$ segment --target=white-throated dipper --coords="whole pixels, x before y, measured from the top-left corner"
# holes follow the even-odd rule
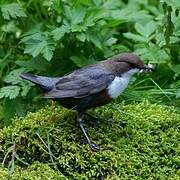
[[[44,92],[44,97],[56,100],[64,107],[70,109],[74,109],[78,112],[77,119],[79,123],[81,129],[89,145],[92,150],[99,150],[99,147],[95,144],[91,142],[83,126],[82,120],[84,115],[88,109],[104,105],[108,103],[112,100],[116,98],[124,91],[128,84],[131,76],[136,73],[140,71],[155,71],[151,66],[145,65],[137,55],[130,53],[126,53],[124,54],[120,54],[108,59],[86,67],[76,70],[69,74],[61,77],[48,77],[33,75],[29,73],[23,73],[19,76],[34,83],[42,88]]]

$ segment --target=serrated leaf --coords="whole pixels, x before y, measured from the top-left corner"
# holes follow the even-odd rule
[[[128,18],[129,21],[138,22],[146,22],[152,20],[153,16],[149,14],[148,13],[146,10],[134,11],[133,13],[131,9],[129,9],[130,13],[127,18]]]
[[[19,17],[27,17],[24,11],[20,5],[16,3],[10,3],[12,4],[7,4],[2,6],[1,8],[2,14],[4,18],[5,19],[10,20],[10,18],[14,18],[15,19]]]
[[[21,41],[25,43],[26,45],[24,52],[25,53],[27,53],[33,56],[34,57],[39,56],[37,55],[42,54],[45,59],[49,61],[52,59],[53,53],[55,49],[54,43],[48,38],[46,33],[41,32],[37,32],[34,34],[32,34],[28,36],[25,36]]]
[[[79,8],[81,9],[76,9],[72,10],[72,16],[70,17],[72,17],[71,21],[72,19],[72,24],[78,24],[82,22],[83,22],[84,16],[85,18],[86,10],[85,8]]]
[[[158,45],[154,44],[150,43],[152,44],[149,44],[149,47],[145,48],[136,49],[135,52],[139,55],[141,55],[142,59],[147,60],[151,63],[155,63],[153,64],[160,63],[168,63],[166,62],[170,61],[170,57],[169,56],[165,50],[160,48]]]
[[[124,37],[129,38],[127,39],[131,39],[138,42],[147,42],[147,39],[145,37],[135,34],[134,34],[130,32],[126,33],[123,33]]]
[[[20,69],[16,69],[12,71],[2,79],[7,83],[12,83],[10,84],[15,85],[21,83],[21,81],[22,81],[20,77],[19,78],[20,73],[24,72],[26,70],[23,68],[18,68]]]
[[[102,49],[102,44],[100,39],[98,35],[99,34],[92,33],[90,32],[86,34],[86,38],[87,40],[92,42],[95,46],[101,49]]]
[[[154,32],[156,28],[155,23],[154,21],[151,21],[149,22],[145,25],[144,25],[137,23],[135,24],[135,28],[138,33],[143,36],[147,38]]]
[[[21,96],[26,96],[30,90],[31,88],[31,86],[24,83],[24,86],[21,87],[22,91],[21,92]],[[22,86],[22,83],[21,84]]]
[[[144,36],[146,35],[146,34],[144,26],[138,23],[136,23],[135,26],[136,31],[140,34]]]
[[[45,40],[40,42],[41,41],[37,41],[31,40],[27,43],[26,42],[26,46],[24,52],[25,53],[30,54],[34,57],[38,56],[42,51],[43,49],[47,44],[47,42]]]
[[[70,7],[66,5],[64,7],[65,15],[68,20],[71,20],[72,18],[72,11]]]
[[[0,89],[0,98],[7,98],[12,99],[16,98],[19,94],[20,90],[20,87],[18,86],[6,86]]]
[[[106,0],[103,5],[103,7],[107,8],[111,7],[112,9],[116,9],[121,7],[123,3],[124,2],[122,2],[118,0]]]
[[[52,32],[52,33],[54,40],[58,41],[59,40],[66,34],[64,33],[69,33],[70,32],[70,28],[66,25],[62,25],[61,27],[55,28]]]
[[[24,96],[28,94],[26,93],[28,93],[30,89],[33,84],[32,83],[27,81],[23,81],[21,77],[20,79],[20,73],[25,72],[25,68],[18,68],[20,69],[16,69],[12,71],[7,75],[5,76],[3,80],[7,83],[12,84],[10,85],[14,85],[11,87],[12,89],[15,88],[15,94],[13,98],[15,98],[17,95],[17,90],[19,94],[20,89],[21,91],[21,95]],[[7,86],[3,88],[6,88],[1,91],[3,92],[2,93],[1,95],[2,97],[4,92],[5,94],[4,93],[5,98],[6,96],[10,96],[12,95],[7,95],[7,93],[5,93],[5,90],[7,90],[6,87],[10,88],[10,87],[11,86]],[[10,99],[12,99],[11,97]],[[20,86],[17,86],[18,85]]]
[[[53,44],[48,44],[47,42],[46,47],[45,45],[41,52],[42,53],[44,58],[49,61],[52,59],[54,50],[55,50],[55,48]]]

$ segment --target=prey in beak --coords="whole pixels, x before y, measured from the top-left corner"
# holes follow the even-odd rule
[[[154,72],[155,70],[154,66],[151,64],[147,64],[149,65],[144,65],[143,68],[141,68],[139,72],[141,73],[144,72]]]

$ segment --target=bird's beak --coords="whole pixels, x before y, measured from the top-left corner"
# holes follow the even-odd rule
[[[144,67],[139,71],[142,72],[154,72],[155,70],[154,66],[151,64],[147,64],[149,65],[144,65]]]

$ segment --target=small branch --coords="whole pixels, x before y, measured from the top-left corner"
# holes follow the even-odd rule
[[[15,141],[12,147],[12,157],[10,163],[9,161],[8,170],[8,174],[12,174],[14,171],[14,163],[16,155],[16,146]]]
[[[48,154],[50,155],[51,161],[54,166],[54,168],[58,170],[57,166],[55,165],[58,163],[55,163],[53,158],[57,159],[53,154],[50,148],[49,136],[47,133],[48,142],[48,146],[39,134],[37,131],[36,134],[44,145],[48,150]]]

